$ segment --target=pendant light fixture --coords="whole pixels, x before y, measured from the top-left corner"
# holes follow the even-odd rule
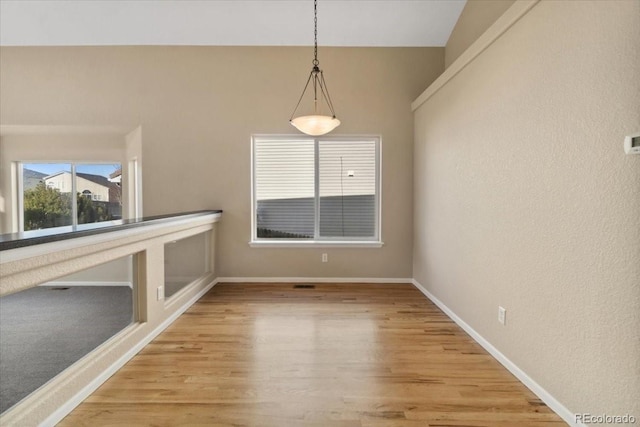
[[[290,118],[290,123],[299,130],[304,133],[309,135],[316,136],[327,134],[340,125],[340,121],[336,117],[332,102],[324,78],[323,73],[319,66],[317,51],[317,0],[314,0],[314,59],[312,62],[313,66],[301,96]],[[312,82],[314,97],[314,114],[293,118],[311,81]],[[330,110],[331,116],[323,115],[319,114],[319,104],[324,100]]]

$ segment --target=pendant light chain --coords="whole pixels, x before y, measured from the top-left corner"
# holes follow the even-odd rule
[[[319,62],[317,58],[317,0],[314,0],[314,57],[313,64],[312,75],[314,75],[313,81],[314,97],[314,114],[317,114],[318,107],[317,92],[318,80],[317,75],[320,71],[319,66]]]
[[[314,0],[314,58],[313,63],[314,67],[316,67],[320,64],[317,58],[317,51],[318,53],[317,44],[318,46],[317,37],[317,0]]]

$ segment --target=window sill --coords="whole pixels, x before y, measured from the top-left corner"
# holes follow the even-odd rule
[[[384,244],[384,242],[378,241],[290,241],[253,241],[249,242],[249,247],[264,248],[381,248]]]

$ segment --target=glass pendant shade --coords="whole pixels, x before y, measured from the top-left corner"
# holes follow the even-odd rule
[[[292,125],[305,134],[313,136],[318,136],[326,134],[330,132],[340,125],[340,120],[334,117],[321,115],[309,115],[297,117],[291,120]]]

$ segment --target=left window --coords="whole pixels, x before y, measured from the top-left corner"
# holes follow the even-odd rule
[[[122,218],[122,166],[118,163],[84,163],[76,162],[64,163],[36,162],[31,163],[19,162],[19,208],[20,228],[24,231],[56,227],[108,221]]]

